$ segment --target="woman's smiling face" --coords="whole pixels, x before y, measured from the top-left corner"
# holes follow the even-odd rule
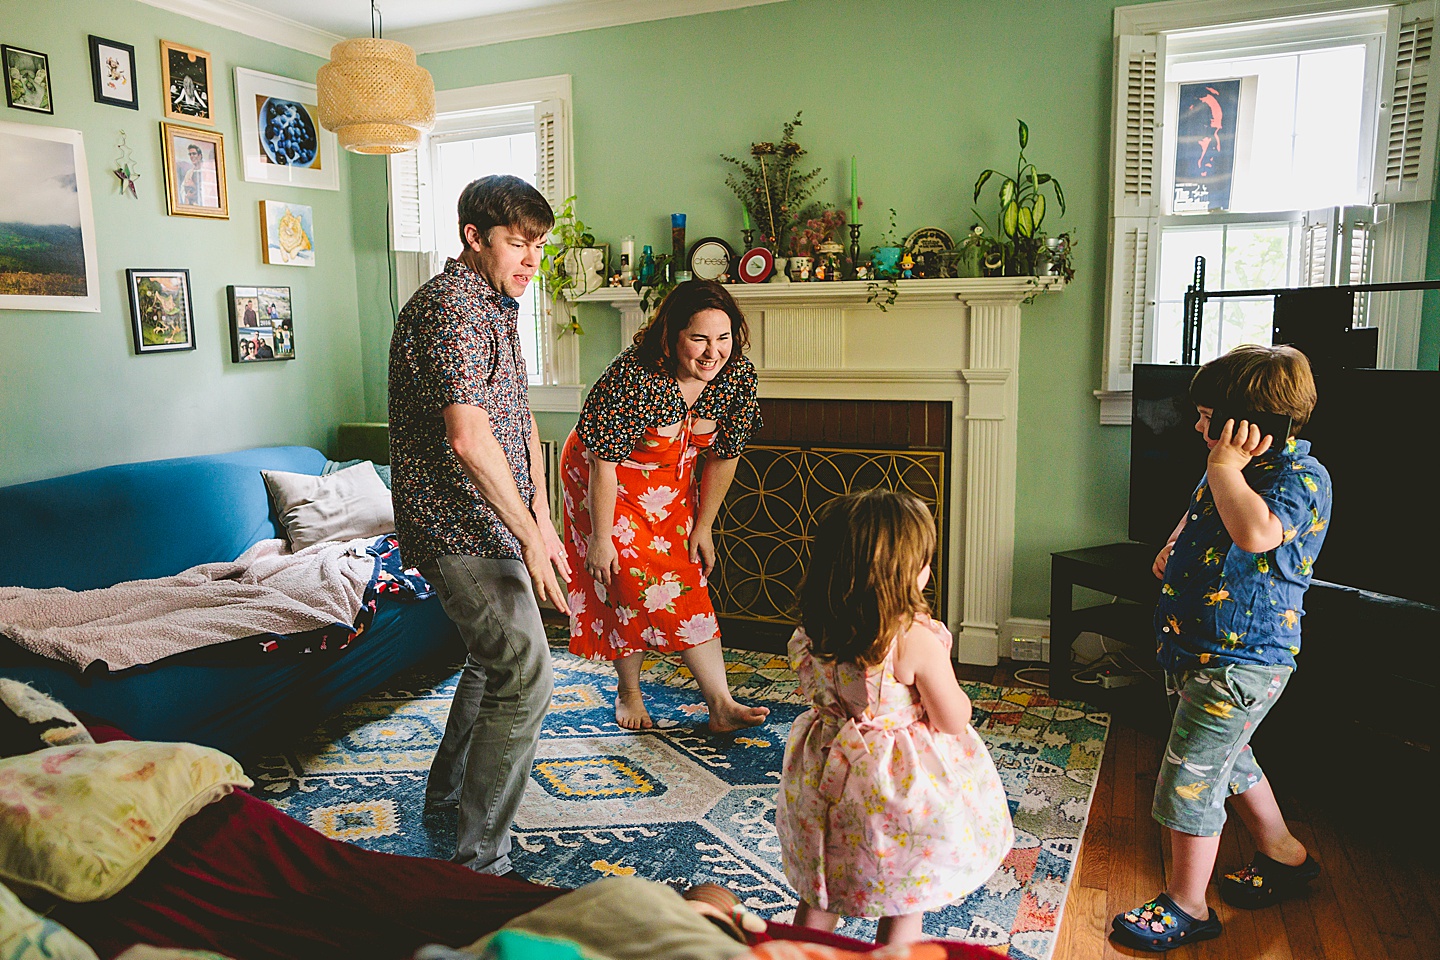
[[[712,308],[699,311],[693,315],[687,327],[680,333],[676,347],[677,380],[710,382],[718,374],[730,357],[733,346],[731,318],[722,310]]]

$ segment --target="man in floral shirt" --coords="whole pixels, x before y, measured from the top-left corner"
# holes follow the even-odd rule
[[[553,688],[549,651],[536,598],[569,613],[555,570],[568,582],[570,569],[550,518],[538,431],[528,405],[527,377],[517,330],[518,302],[537,270],[554,214],[547,202],[531,185],[513,176],[491,176],[473,182],[463,191],[457,208],[463,252],[417,291],[399,315],[390,346],[389,421],[394,503],[402,556],[431,582],[469,650],[427,786],[428,807],[459,807],[456,861],[484,874],[509,873],[510,828],[531,769],[537,737]]]

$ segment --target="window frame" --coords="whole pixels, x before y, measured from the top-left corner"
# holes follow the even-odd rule
[[[1335,14],[1384,13],[1387,19],[1379,66],[1374,122],[1376,159],[1369,189],[1377,207],[1373,232],[1372,279],[1378,282],[1423,275],[1433,193],[1436,129],[1440,119],[1440,83],[1429,83],[1422,100],[1417,91],[1432,69],[1440,69],[1440,52],[1429,49],[1436,13],[1435,0],[1407,3],[1366,3],[1355,0],[1229,0],[1222,13],[1208,0],[1175,0],[1116,8],[1109,227],[1104,355],[1101,388],[1096,391],[1102,424],[1130,423],[1130,367],[1152,354],[1161,224],[1179,216],[1163,214],[1166,151],[1167,35],[1257,22],[1280,23]],[[1380,360],[1385,366],[1415,367],[1421,319],[1419,294],[1389,294],[1374,299],[1367,316],[1380,330]],[[1197,224],[1214,215],[1183,215],[1184,222]],[[1186,60],[1194,54],[1191,38],[1186,38]],[[1406,111],[1392,121],[1392,109]]]
[[[389,157],[391,248],[397,264],[397,286],[402,303],[421,284],[444,268],[446,241],[431,230],[435,173],[431,142],[464,138],[465,114],[479,114],[507,107],[533,107],[537,140],[537,187],[555,209],[573,192],[573,151],[571,77],[567,74],[436,91],[437,131],[425,134],[417,150]],[[570,333],[546,337],[546,330],[554,326],[545,297],[538,297],[542,334],[539,338],[542,382],[528,385],[531,411],[577,413],[582,406],[584,387],[579,381],[578,337]]]

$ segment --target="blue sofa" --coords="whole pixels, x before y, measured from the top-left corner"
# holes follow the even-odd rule
[[[266,469],[320,475],[327,460],[320,451],[305,447],[273,447],[216,455],[118,465],[62,477],[0,488],[0,528],[9,536],[9,549],[0,552],[0,585],[41,588],[61,586],[79,590],[106,587],[122,581],[169,576],[200,563],[233,559],[259,540],[281,536],[260,471]],[[382,595],[371,627],[344,651],[280,655],[272,662],[209,663],[186,655],[115,673],[93,670],[81,674],[69,665],[39,657],[0,637],[0,674],[34,684],[71,708],[107,719],[139,739],[196,741],[244,758],[292,741],[314,724],[403,670],[440,654],[463,657],[463,645],[437,600],[396,600]]]

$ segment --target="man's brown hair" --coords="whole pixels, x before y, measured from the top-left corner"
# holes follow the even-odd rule
[[[811,559],[799,587],[798,604],[802,625],[812,644],[812,653],[821,660],[875,666],[883,661],[899,631],[907,630],[917,615],[931,612],[918,583],[921,572],[936,553],[936,526],[925,504],[913,494],[878,488],[837,497],[822,506],[811,545]]]
[[[492,175],[473,181],[462,191],[457,206],[459,230],[462,245],[468,247],[465,235],[466,224],[474,224],[483,242],[489,245],[491,229],[496,226],[509,226],[533,242],[544,236],[554,224],[554,214],[548,202],[535,187],[518,177],[510,175]]]
[[[1289,345],[1267,346],[1250,344],[1236,347],[1224,355],[1200,367],[1189,385],[1189,398],[1194,405],[1234,412],[1250,411],[1290,416],[1293,433],[1297,433],[1308,422],[1317,400],[1317,392],[1309,361],[1303,353]]]
[[[633,336],[637,358],[643,363],[658,365],[673,376],[678,368],[677,348],[680,335],[688,328],[694,316],[707,309],[717,309],[727,314],[731,323],[732,347],[726,366],[738,359],[749,345],[748,325],[740,307],[724,286],[714,281],[697,279],[680,283],[661,301],[648,323]]]

